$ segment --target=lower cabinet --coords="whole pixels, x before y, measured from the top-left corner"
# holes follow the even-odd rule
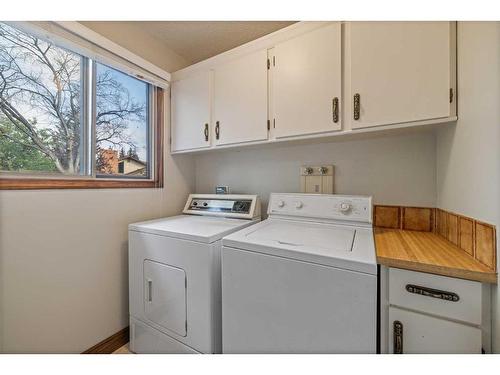
[[[427,354],[442,353],[446,354],[465,353],[481,353],[482,344],[481,343],[481,330],[477,327],[459,323],[440,318],[405,310],[390,306],[389,311],[390,333],[389,352],[399,354]]]
[[[491,351],[490,286],[479,282],[394,268],[383,268],[380,273],[381,341],[381,352],[399,354],[431,354],[438,353],[457,354],[478,354]]]

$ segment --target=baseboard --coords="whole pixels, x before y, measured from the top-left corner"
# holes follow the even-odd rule
[[[107,338],[90,348],[84,351],[82,354],[110,354],[121,347],[129,342],[129,327],[127,327]]]

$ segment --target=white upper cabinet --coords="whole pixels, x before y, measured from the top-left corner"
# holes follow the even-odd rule
[[[173,151],[177,151],[204,148],[210,146],[210,71],[202,71],[172,83],[171,94],[171,109],[172,129],[171,133],[172,141],[171,147]]]
[[[341,129],[340,105],[341,101],[341,22],[334,22],[276,45],[273,50],[274,56],[271,66],[272,76],[272,102],[275,124],[275,134],[277,138],[334,131]]]
[[[451,22],[352,22],[347,24],[348,29],[346,61],[349,73],[346,78],[351,109],[350,118],[352,129],[450,117],[451,64]]]
[[[238,58],[215,67],[214,72],[214,110],[213,114],[215,141],[215,145],[223,145],[264,140],[268,139],[267,120],[267,50],[264,49]]]
[[[172,97],[172,152],[181,152],[237,146],[242,144],[286,141],[291,139],[329,137],[387,129],[456,121],[456,22],[300,22],[286,28],[181,70],[173,74]]]

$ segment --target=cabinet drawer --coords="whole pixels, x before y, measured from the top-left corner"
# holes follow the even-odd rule
[[[392,268],[389,271],[389,303],[392,305],[403,307],[435,315],[467,322],[481,326],[481,315],[482,293],[481,283],[477,282],[398,269]]]
[[[477,354],[481,353],[481,331],[479,328],[417,313],[404,310],[394,307],[389,307],[389,353],[410,354]],[[399,325],[395,335],[395,323]]]

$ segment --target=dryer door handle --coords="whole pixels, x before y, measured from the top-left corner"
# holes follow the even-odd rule
[[[148,285],[147,290],[147,299],[150,304],[152,301],[152,280],[150,279],[148,279],[147,284]]]

